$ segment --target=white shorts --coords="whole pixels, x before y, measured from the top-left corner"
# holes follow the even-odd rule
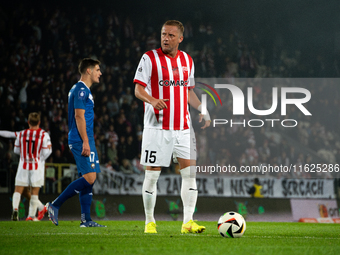
[[[42,187],[44,184],[44,165],[46,164],[41,164],[37,170],[25,170],[21,167],[18,167],[17,173],[15,179],[15,186],[19,186],[30,187],[28,186],[35,187]]]
[[[143,131],[142,147],[141,160],[140,159],[141,164],[146,166],[165,167],[169,167],[171,160],[172,154],[174,158],[179,158],[196,160],[196,142],[195,135],[193,129],[179,130],[167,130],[159,129],[145,128]]]

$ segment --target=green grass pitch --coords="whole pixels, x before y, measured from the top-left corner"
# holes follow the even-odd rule
[[[206,232],[199,234],[180,234],[181,222],[177,221],[157,221],[157,228],[158,234],[144,234],[144,221],[99,221],[99,223],[106,224],[108,228],[80,228],[77,221],[60,221],[58,227],[47,221],[37,222],[22,222],[0,221],[0,254],[21,254],[102,254],[152,254],[156,255],[167,254],[229,254],[260,254],[264,255],[271,254],[277,255],[282,254],[340,254],[340,225],[336,224],[283,223],[261,222],[247,222],[247,229],[242,238],[223,238],[217,233],[217,222],[198,222],[207,228]]]

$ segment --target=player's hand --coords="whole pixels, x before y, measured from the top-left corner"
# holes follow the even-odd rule
[[[83,146],[82,153],[81,155],[86,157],[90,156],[91,151],[90,148],[89,143],[87,142],[83,142]]]
[[[204,129],[210,126],[211,122],[211,120],[205,120],[204,126],[201,127],[201,129]],[[199,117],[199,122],[202,122],[203,118],[204,120],[204,115],[202,114],[200,114]]]
[[[169,99],[155,99],[151,101],[151,104],[155,109],[160,110],[165,109],[163,108],[168,108],[165,102],[169,101]]]

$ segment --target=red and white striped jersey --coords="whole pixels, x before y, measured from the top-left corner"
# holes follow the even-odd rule
[[[51,144],[51,140],[49,134],[45,131],[40,128],[35,130],[29,129],[24,130],[18,133],[15,144],[14,152],[20,154],[20,158],[19,167],[26,170],[37,170],[40,164],[44,162],[47,157],[51,154],[52,150],[49,148]]]
[[[194,88],[194,63],[192,59],[187,53],[178,50],[176,57],[172,58],[164,54],[160,47],[159,49],[146,52],[141,59],[134,78],[134,83],[137,83],[145,87],[145,90],[148,94],[157,99],[170,99],[166,103],[168,108],[159,111],[150,104],[148,103],[144,103],[144,128],[153,128],[169,130],[180,130],[189,129],[191,125],[190,115],[188,101],[188,89]]]

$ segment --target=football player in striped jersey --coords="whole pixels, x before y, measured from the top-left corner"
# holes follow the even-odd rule
[[[16,137],[14,151],[15,153],[21,155],[15,180],[15,189],[12,200],[13,211],[12,216],[12,220],[18,220],[18,209],[21,197],[25,187],[32,187],[32,193],[30,201],[29,212],[28,216],[26,220],[31,220],[35,221],[40,219],[35,217],[38,206],[40,208],[42,204],[38,198],[40,187],[44,185],[44,181],[45,161],[52,152],[52,146],[50,137],[48,133],[39,127],[40,125],[40,115],[35,112],[29,114],[28,121],[29,129],[24,130],[19,132],[15,132]],[[40,210],[45,212],[46,212],[45,206]],[[37,216],[42,218],[41,215]]]
[[[169,167],[172,155],[178,161],[182,178],[181,195],[183,205],[183,221],[181,233],[200,233],[205,230],[205,226],[199,226],[193,219],[197,198],[196,173],[195,169],[196,161],[196,144],[189,111],[189,105],[199,110],[201,103],[193,90],[194,86],[194,63],[190,55],[178,49],[179,45],[183,40],[184,27],[181,22],[174,20],[168,20],[163,25],[161,31],[161,47],[147,52],[143,55],[137,68],[134,80],[136,97],[144,102],[144,123],[141,162],[146,168],[142,191],[143,200],[146,218],[144,233],[157,233],[154,215],[157,189],[157,183],[162,167]],[[204,118],[205,122],[203,128],[210,126],[210,118],[207,114],[200,117],[200,121]]]

